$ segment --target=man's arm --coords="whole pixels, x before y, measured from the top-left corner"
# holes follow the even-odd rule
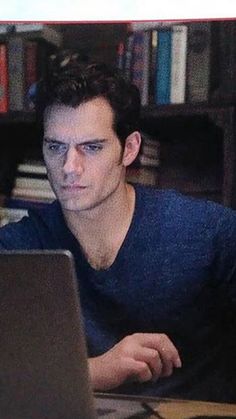
[[[103,355],[89,359],[89,367],[92,384],[94,390],[103,391],[109,390],[117,387],[127,381],[134,381],[145,382],[151,380],[156,380],[161,377],[170,376],[173,372],[174,368],[180,368],[182,364],[177,350],[169,338],[165,334],[149,333],[136,333],[126,337]]]

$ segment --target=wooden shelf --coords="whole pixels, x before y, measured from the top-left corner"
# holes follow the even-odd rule
[[[220,104],[194,103],[196,104],[186,104],[154,105],[150,105],[142,108],[141,113],[141,119],[152,118],[180,116],[183,117],[183,116],[208,115],[219,113],[224,113],[230,111],[235,107],[231,104],[224,105]]]
[[[28,112],[24,111],[20,112],[18,111],[16,112],[0,113],[0,124],[6,124],[29,123],[33,123],[36,121],[36,117],[34,112]]]

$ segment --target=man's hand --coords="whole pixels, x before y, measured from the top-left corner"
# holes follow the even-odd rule
[[[167,335],[154,333],[136,333],[126,337],[104,354],[100,356],[89,359],[89,367],[92,384],[94,390],[104,391],[112,389],[122,384],[126,381],[136,381],[143,382],[151,380],[156,380],[161,377],[166,377],[171,375],[174,368],[181,368],[181,361],[177,350]]]

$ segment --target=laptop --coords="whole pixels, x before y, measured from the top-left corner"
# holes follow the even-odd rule
[[[119,396],[93,394],[88,372],[86,344],[81,313],[78,288],[73,257],[69,251],[8,251],[0,253],[0,419],[92,419],[99,417],[108,419],[115,418],[148,417],[141,406],[140,400],[123,398]]]

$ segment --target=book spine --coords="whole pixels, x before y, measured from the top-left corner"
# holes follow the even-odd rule
[[[8,112],[8,72],[7,55],[7,51],[6,44],[0,44],[0,113],[4,113]]]
[[[119,42],[117,49],[117,68],[122,71],[124,70],[125,54],[125,45],[123,41]]]
[[[134,34],[130,33],[127,38],[126,40],[125,53],[124,73],[125,78],[128,80],[132,79],[131,78],[131,74],[132,58],[132,54],[134,38]]]
[[[170,104],[170,82],[171,60],[171,30],[162,30],[164,31],[159,31],[158,36],[158,52],[157,56],[156,77],[156,88],[155,103],[159,105],[160,104]]]
[[[20,163],[22,164],[19,164],[17,170],[18,174],[24,173],[28,175],[32,174],[35,175],[41,175],[46,177],[47,172],[46,167],[44,164],[25,163],[24,163]]]
[[[149,90],[150,52],[151,47],[150,40],[151,40],[150,35],[150,31],[141,31],[134,34],[133,54],[132,63],[132,69],[131,73],[132,75],[131,79],[133,83],[137,86],[140,92],[141,104],[143,106],[147,105],[149,100]]]
[[[41,200],[45,199],[46,200],[51,200],[55,199],[55,195],[54,195],[53,191],[48,190],[36,189],[36,190],[28,188],[19,188],[15,187],[12,192],[12,196],[13,198],[16,197],[28,200],[35,200],[33,199]]]
[[[150,31],[146,31],[144,32],[143,41],[143,78],[141,94],[141,105],[144,106],[148,105],[149,101],[149,97],[150,79],[150,64],[151,44],[151,33]]]
[[[156,70],[157,58],[157,54],[158,48],[157,50],[158,42],[158,30],[155,29],[151,31],[151,42],[150,61],[149,82],[149,103],[154,105],[155,101],[156,79]]]
[[[140,92],[140,96],[142,96],[143,82],[143,73],[144,67],[143,63],[144,43],[144,31],[135,32],[134,37],[132,55],[131,75],[131,79],[132,83],[136,85],[138,88]]]
[[[139,162],[141,166],[152,167],[159,167],[160,163],[160,162],[159,158],[149,157],[145,155],[140,155],[139,158]]]
[[[221,98],[224,98],[231,101],[236,99],[236,36],[236,21],[221,21],[220,24],[219,36],[220,50],[221,59],[219,61],[219,70],[220,78],[219,76],[220,94]]]
[[[37,47],[37,42],[31,41],[27,41],[25,47],[25,109],[28,110],[32,110],[34,109],[34,105],[30,98],[30,92],[33,86],[37,81],[38,76],[37,71],[37,56],[38,52]]]
[[[187,65],[186,88],[187,86],[187,101],[188,103],[208,101],[209,96],[210,78],[210,68],[211,46],[211,22],[202,22],[200,23],[193,23],[189,25],[188,32]]]
[[[28,215],[28,213],[27,209],[19,209],[7,208],[3,207],[5,208],[0,208],[0,227],[2,227],[7,224],[12,222],[16,222],[20,221],[23,217]]]
[[[132,22],[130,22],[129,25],[129,30],[134,32],[144,30],[151,30],[159,28],[165,28],[170,27],[174,24],[173,21],[166,21],[168,20],[162,21],[158,21],[154,20],[155,21]]]
[[[9,38],[8,45],[8,59],[9,81],[9,110],[14,111],[20,111],[24,110],[25,94],[24,71],[24,42],[22,38]]]
[[[17,177],[15,183],[15,187],[18,188],[22,188],[27,189],[25,188],[34,189],[51,190],[51,187],[49,182],[48,179],[43,179],[31,177]]]
[[[186,72],[186,68],[187,46],[187,25],[174,25],[172,28],[172,37],[171,60],[171,72],[170,103],[185,103]]]
[[[155,167],[144,167],[146,166],[133,167],[129,166],[127,172],[126,177],[128,182],[144,184],[155,186],[155,187],[158,186],[159,180],[158,173],[158,169]]]

